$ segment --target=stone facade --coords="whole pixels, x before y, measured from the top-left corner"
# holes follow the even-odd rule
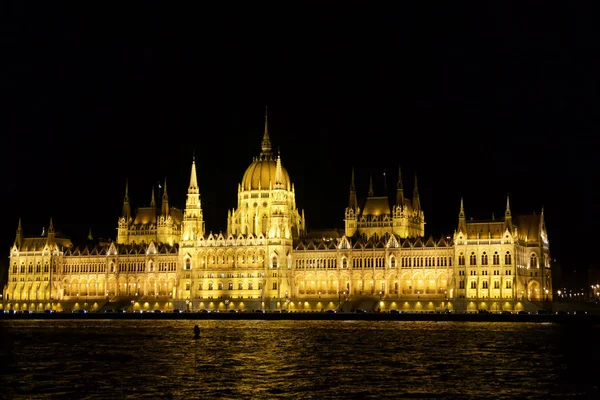
[[[439,311],[518,310],[552,299],[549,246],[543,211],[539,214],[512,216],[508,197],[504,218],[487,221],[467,221],[461,198],[458,223],[453,236],[435,238],[425,236],[425,216],[421,208],[416,178],[411,200],[405,195],[399,170],[395,199],[374,196],[372,182],[365,200],[359,203],[352,170],[349,203],[345,211],[345,229],[315,232],[307,231],[304,213],[296,207],[294,186],[279,154],[273,155],[266,119],[259,157],[255,158],[238,185],[238,207],[228,212],[226,233],[206,234],[194,159],[192,164],[185,210],[169,207],[166,181],[159,206],[152,191],[150,207],[140,209],[132,216],[127,184],[116,240],[97,244],[90,235],[88,246],[77,247],[55,232],[52,221],[47,232],[38,237],[25,237],[19,222],[15,241],[11,248],[8,282],[3,291],[2,307],[31,310],[85,308],[92,310],[116,304],[128,309],[258,309],[291,311],[365,308],[369,310]]]

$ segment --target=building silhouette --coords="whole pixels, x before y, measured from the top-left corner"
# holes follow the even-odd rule
[[[207,234],[196,172],[196,159],[192,159],[185,209],[181,210],[169,204],[166,179],[158,202],[153,188],[150,205],[132,213],[127,182],[115,240],[97,244],[90,233],[86,245],[78,247],[55,231],[52,218],[47,230],[37,237],[25,236],[20,220],[9,257],[8,281],[3,290],[2,307],[6,309],[47,310],[122,308],[131,310],[154,309],[210,309],[316,311],[327,309],[350,311],[354,309],[420,311],[493,311],[543,308],[543,302],[552,300],[551,262],[544,213],[512,216],[509,197],[503,218],[481,221],[468,220],[462,198],[453,235],[435,238],[425,233],[425,214],[421,207],[416,176],[411,196],[404,190],[400,168],[398,172],[395,197],[375,196],[372,181],[365,197],[360,196],[355,186],[353,169],[350,176],[349,201],[345,210],[345,230],[307,231],[306,215],[296,205],[294,184],[283,165],[281,153],[273,153],[266,116],[259,156],[255,157],[238,184],[237,208],[228,211],[226,232]]]

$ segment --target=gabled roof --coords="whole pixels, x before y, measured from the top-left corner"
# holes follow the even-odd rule
[[[447,244],[446,240],[443,235],[442,235],[440,239],[437,244],[437,247],[448,247],[448,242]]]
[[[365,216],[368,215],[383,215],[390,214],[389,199],[383,195],[382,197],[371,197],[367,198],[361,214]]]
[[[474,239],[478,238],[483,239],[490,238],[494,239],[498,239],[502,238],[504,230],[505,222],[502,220],[495,220],[493,221],[475,221],[467,222],[466,234],[468,239]]]
[[[515,223],[518,229],[518,233],[519,239],[524,241],[527,238],[528,241],[537,241],[540,235],[540,229],[541,215],[532,214],[530,215],[520,215],[515,218]]]
[[[434,241],[432,236],[430,234],[430,236],[425,244],[425,247],[436,247],[436,245]]]

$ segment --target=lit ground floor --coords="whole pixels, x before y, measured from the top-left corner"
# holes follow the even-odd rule
[[[330,310],[349,312],[361,311],[370,312],[387,312],[394,310],[405,312],[452,312],[459,313],[486,310],[494,313],[504,311],[518,312],[522,310],[534,312],[541,308],[553,308],[552,303],[546,304],[526,300],[500,299],[447,299],[443,296],[425,295],[402,297],[384,297],[361,294],[336,298],[328,298],[310,297],[299,299],[259,298],[244,299],[228,298],[200,298],[188,300],[171,299],[167,296],[120,296],[111,298],[99,297],[66,297],[58,301],[5,301],[0,304],[2,310],[26,310],[34,312],[41,312],[48,310],[67,312],[84,309],[89,312],[102,312],[106,310],[122,310],[126,312],[160,310],[167,313],[176,310],[192,312],[213,311],[228,312],[232,310],[250,312],[261,310],[268,312],[320,312]]]

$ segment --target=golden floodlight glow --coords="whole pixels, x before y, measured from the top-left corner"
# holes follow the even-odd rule
[[[228,211],[226,230],[219,234],[206,231],[194,156],[184,210],[168,206],[166,184],[162,197],[150,199],[152,206],[132,208],[126,185],[123,212],[118,220],[117,239],[97,245],[85,255],[67,249],[73,248],[69,240],[55,235],[53,226],[43,237],[24,236],[20,222],[16,239],[9,255],[8,282],[0,298],[3,307],[36,307],[31,301],[62,302],[64,309],[74,308],[80,295],[99,308],[116,301],[156,299],[154,308],[163,309],[168,305],[182,310],[188,300],[203,310],[222,304],[222,300],[206,303],[206,299],[249,299],[242,305],[252,309],[274,310],[285,292],[285,299],[314,312],[320,298],[328,306],[342,307],[344,302],[365,298],[373,304],[403,304],[406,310],[416,309],[415,300],[422,298],[431,310],[443,305],[460,312],[482,309],[490,298],[506,299],[505,308],[513,310],[517,300],[532,302],[550,300],[553,292],[546,232],[543,215],[512,216],[508,201],[505,218],[491,221],[467,221],[461,198],[457,234],[435,239],[425,235],[425,219],[415,182],[412,198],[405,198],[404,188],[389,196],[376,196],[372,184],[368,191],[357,191],[352,170],[349,201],[345,209],[344,230],[309,232],[303,212],[296,205],[295,190],[279,153],[273,153],[266,117],[264,132],[256,150],[260,150],[238,183],[237,206]],[[493,253],[493,265],[500,265],[492,278],[483,252]],[[49,272],[53,283],[45,288],[26,283],[46,280]],[[49,271],[36,271],[36,264],[49,265]],[[401,174],[398,170],[398,188],[402,188]],[[558,290],[558,296],[573,296]],[[91,294],[89,286],[97,288]],[[6,304],[9,297],[13,305]]]

